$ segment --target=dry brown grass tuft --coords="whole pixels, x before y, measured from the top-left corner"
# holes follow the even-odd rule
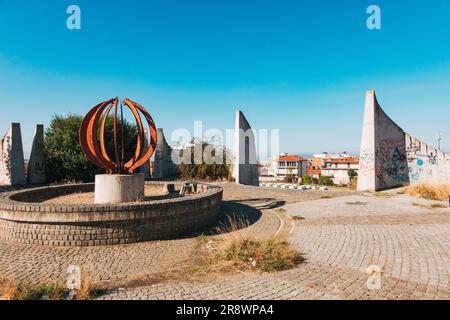
[[[295,250],[291,244],[282,239],[271,239],[263,241],[260,241],[248,238],[244,238],[240,239],[235,239],[226,245],[223,251],[218,253],[218,258],[230,263],[239,270],[243,270],[256,269],[265,272],[283,271],[294,267],[302,261],[301,257]]]
[[[194,273],[223,272],[248,271],[257,271],[270,272],[286,270],[294,267],[303,261],[302,257],[294,248],[291,243],[282,238],[275,238],[263,240],[251,237],[241,230],[248,225],[248,221],[232,214],[228,219],[227,223],[218,230],[223,235],[219,237],[212,237],[202,236],[198,237],[199,244],[207,253],[204,263],[198,266],[193,269]]]
[[[15,282],[15,281],[8,279],[4,278],[0,278],[0,298],[8,300],[15,300],[14,298],[18,296],[18,288]]]
[[[412,204],[413,206],[422,208],[427,209],[439,209],[448,208],[448,206],[441,203],[435,203],[430,205],[426,205],[418,203],[417,204],[416,202]]]
[[[59,300],[68,299],[70,291],[61,283],[26,284],[19,284],[13,280],[5,278],[0,278],[0,298],[7,300]],[[74,299],[79,300],[89,300],[96,296],[98,289],[94,289],[87,277],[83,277],[80,290],[75,291]]]
[[[426,199],[437,200],[447,200],[450,196],[450,184],[432,185],[434,184],[420,184],[418,185],[410,186],[406,188],[406,194],[413,196],[418,196]]]
[[[57,283],[53,284],[45,284],[31,285],[33,284],[26,285],[22,284],[18,284],[13,280],[2,278],[0,281],[0,295],[3,299],[10,300],[59,300],[64,299],[65,295],[65,291],[62,285]]]
[[[227,214],[227,219],[223,222],[220,223],[218,227],[216,227],[216,233],[221,234],[237,232],[242,229],[244,229],[250,226],[250,223],[248,219],[242,214],[237,215],[233,213],[234,214],[228,215]]]
[[[97,292],[101,290],[99,289],[94,287],[87,276],[83,276],[81,281],[81,285],[80,289],[76,291],[74,298],[77,300],[87,300],[91,299],[96,296],[97,296]]]

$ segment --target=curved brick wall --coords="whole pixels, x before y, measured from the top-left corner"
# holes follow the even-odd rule
[[[223,191],[221,187],[203,184],[199,184],[199,188],[204,188],[203,192],[179,198],[136,203],[130,203],[114,205],[80,205],[46,204],[41,202],[60,195],[78,192],[94,192],[94,184],[55,186],[15,191],[0,194],[0,239],[11,241],[31,244],[65,246],[92,246],[121,244],[152,240],[159,240],[179,237],[203,230],[216,222]],[[163,187],[165,182],[146,182],[149,184]]]

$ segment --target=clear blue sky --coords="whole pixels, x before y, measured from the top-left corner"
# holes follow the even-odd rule
[[[131,0],[127,1],[59,0],[46,1],[0,0],[0,129],[3,133],[10,122],[22,122],[25,151],[29,150],[35,123],[47,124],[54,113],[84,113],[98,102],[115,96],[132,98],[148,108],[158,125],[169,132],[177,128],[193,129],[193,120],[203,120],[205,128],[232,128],[236,108],[242,109],[254,128],[281,128],[281,151],[296,153],[354,151],[359,149],[365,91],[374,88],[385,111],[405,129],[424,141],[434,144],[434,131],[441,130],[444,134],[443,148],[450,149],[450,0],[387,0],[303,1],[225,0],[153,1]],[[82,12],[82,30],[71,31],[66,28],[66,7],[71,4],[80,5]],[[366,8],[371,4],[380,5],[382,12],[382,29],[374,32],[366,28]]]

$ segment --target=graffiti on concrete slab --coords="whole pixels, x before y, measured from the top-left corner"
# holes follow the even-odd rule
[[[376,156],[378,163],[376,173],[378,180],[381,185],[389,184],[392,180],[398,183],[403,183],[408,181],[409,177],[408,173],[407,160],[404,140],[384,139],[380,141]]]

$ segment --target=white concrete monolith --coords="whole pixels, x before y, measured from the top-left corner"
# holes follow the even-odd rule
[[[143,173],[139,173],[137,174],[132,174],[128,175],[120,174],[106,174],[96,175],[95,180],[95,204],[104,204],[109,203],[113,204],[129,202],[134,202],[144,199],[145,178]]]
[[[157,128],[157,144],[155,150],[154,164],[154,168],[152,176],[153,179],[169,179],[177,177],[178,173],[178,167],[172,160],[172,149],[166,141],[163,130],[162,128]]]
[[[235,179],[236,183],[246,185],[259,186],[259,177],[257,165],[256,146],[255,137],[252,128],[242,112],[238,110],[236,113],[234,138],[233,155],[233,176]]]
[[[46,180],[45,169],[44,144],[44,125],[37,125],[33,141],[32,148],[29,160],[27,174],[27,184],[44,184]]]
[[[24,157],[22,143],[20,123],[13,123],[4,136],[0,141],[0,184],[21,185],[26,184],[25,170]]]

